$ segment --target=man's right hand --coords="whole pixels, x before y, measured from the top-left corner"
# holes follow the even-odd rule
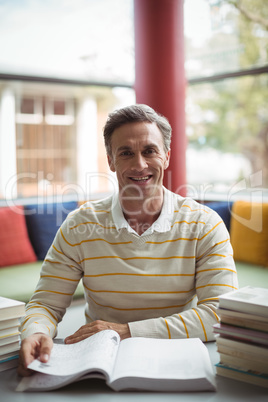
[[[26,338],[22,341],[21,346],[19,357],[18,374],[21,376],[30,376],[33,372],[29,369],[27,369],[28,365],[35,359],[39,358],[40,362],[46,363],[49,359],[53,345],[53,341],[51,337],[45,334],[40,333],[36,333]]]

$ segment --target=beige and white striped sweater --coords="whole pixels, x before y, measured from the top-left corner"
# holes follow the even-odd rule
[[[55,337],[57,326],[71,302],[72,296],[80,279],[83,281],[87,305],[85,313],[87,322],[99,319],[112,322],[129,323],[131,335],[162,338],[200,337],[204,342],[214,339],[212,325],[218,321],[216,310],[219,295],[237,288],[237,277],[228,232],[220,217],[214,211],[192,200],[171,193],[172,197],[171,227],[169,231],[140,235],[129,232],[126,228],[116,229],[111,209],[113,197],[101,201],[89,202],[70,214],[59,230],[42,266],[41,277],[36,290],[27,307],[27,314],[21,328],[23,338],[35,332],[43,332]]]

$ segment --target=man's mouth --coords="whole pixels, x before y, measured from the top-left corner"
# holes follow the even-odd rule
[[[144,182],[148,180],[153,176],[149,175],[146,175],[148,176],[136,177],[130,177],[131,180],[138,182]]]

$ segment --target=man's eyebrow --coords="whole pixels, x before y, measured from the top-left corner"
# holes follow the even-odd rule
[[[159,146],[155,143],[150,143],[152,144],[148,144],[144,146],[144,149],[153,148],[159,148]]]
[[[117,148],[117,153],[119,151],[126,150],[130,150],[133,148],[129,146],[119,146],[121,147]]]
[[[116,151],[118,152],[122,151],[126,151],[134,149],[130,146],[126,145],[121,145],[123,146],[118,147]],[[146,144],[143,148],[144,150],[152,148],[156,148],[159,149],[159,146],[155,143],[149,143],[151,144]]]

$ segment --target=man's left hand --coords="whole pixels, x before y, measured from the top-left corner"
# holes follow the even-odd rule
[[[87,324],[83,326],[72,335],[65,338],[65,343],[68,344],[76,343],[81,341],[103,330],[107,330],[108,329],[116,331],[120,336],[121,340],[131,337],[131,336],[128,324],[120,324],[107,322],[105,321],[98,320],[91,323]]]

